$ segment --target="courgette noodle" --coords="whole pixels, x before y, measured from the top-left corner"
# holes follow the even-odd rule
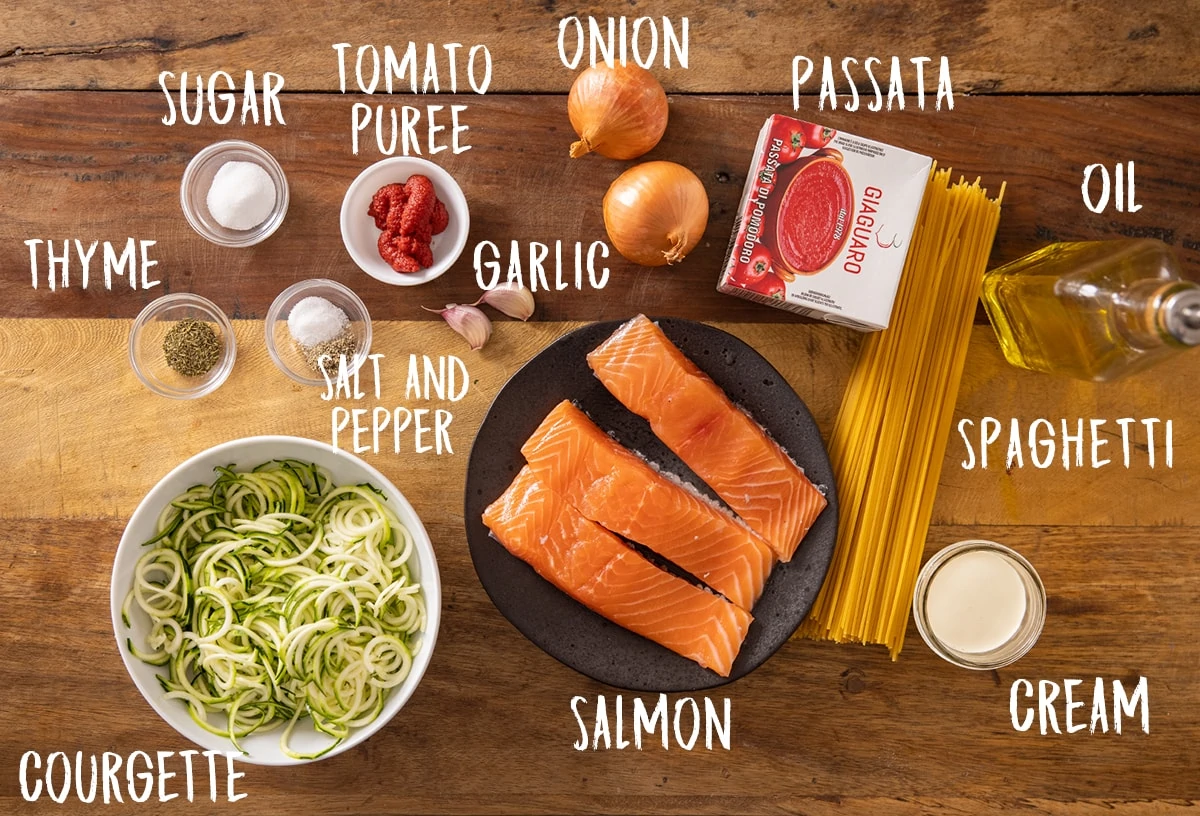
[[[128,650],[142,661],[166,669],[158,678],[167,698],[183,701],[193,721],[209,732],[229,738],[239,751],[239,738],[282,726],[280,749],[292,759],[316,759],[336,747],[356,728],[372,722],[380,713],[390,690],[404,681],[421,644],[426,618],[425,599],[408,566],[415,547],[412,537],[371,484],[334,486],[329,472],[315,464],[280,459],[244,472],[221,466],[213,484],[195,486],[173,499],[160,515],[150,548],[139,560],[121,613],[128,628],[133,604],[151,617],[144,649],[127,638]],[[334,742],[316,753],[299,753],[288,745],[297,722],[305,719]]]

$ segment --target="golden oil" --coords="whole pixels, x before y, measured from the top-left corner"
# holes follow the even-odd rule
[[[981,298],[1009,363],[1031,370],[1068,375],[1085,380],[1110,381],[1138,371],[1200,342],[1200,286],[1181,277],[1175,254],[1161,241],[1147,239],[1054,244],[985,274]]]

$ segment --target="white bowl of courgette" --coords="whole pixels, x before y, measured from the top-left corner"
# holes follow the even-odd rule
[[[233,440],[197,454],[168,473],[142,500],[128,523],[115,555],[111,587],[111,610],[117,645],[132,679],[149,704],[180,734],[208,750],[242,752],[242,761],[266,765],[300,764],[344,752],[382,728],[409,701],[429,663],[440,623],[441,587],[433,546],[418,516],[400,491],[378,471],[357,457],[312,440],[279,435]]]

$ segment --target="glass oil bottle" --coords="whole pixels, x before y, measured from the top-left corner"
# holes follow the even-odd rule
[[[1008,361],[1019,367],[1095,381],[1110,381],[1134,373],[1200,342],[1200,284],[1182,278],[1175,254],[1159,240],[1144,239],[1053,244],[1014,262],[985,273],[981,298]]]

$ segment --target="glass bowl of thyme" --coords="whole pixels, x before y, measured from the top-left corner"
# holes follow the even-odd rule
[[[145,386],[159,395],[180,400],[201,397],[217,389],[229,375],[236,357],[236,345],[231,323],[220,308],[206,298],[190,293],[177,293],[160,297],[146,306],[134,321],[129,338],[129,359],[135,373]]]
[[[372,322],[365,305],[353,290],[338,282],[326,279],[309,279],[292,284],[278,295],[268,310],[265,320],[266,344],[270,358],[284,374],[302,385],[323,387],[338,380],[340,374],[357,371],[367,359],[372,341]]]

